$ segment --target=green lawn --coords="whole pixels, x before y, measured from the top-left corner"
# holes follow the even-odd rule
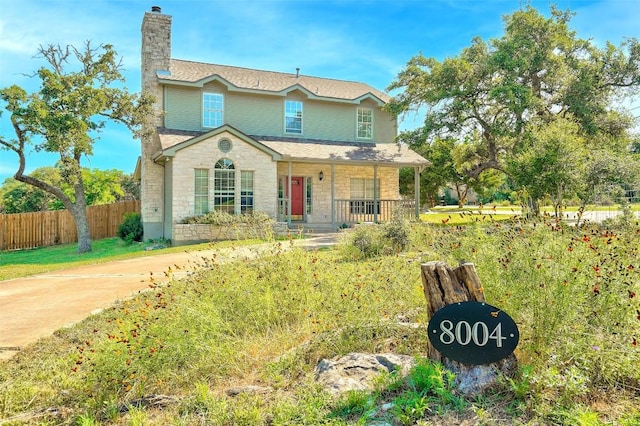
[[[0,281],[8,279],[49,272],[66,268],[130,258],[177,252],[183,252],[186,248],[185,246],[158,248],[152,243],[137,243],[127,244],[119,238],[108,238],[92,241],[92,252],[81,254],[77,254],[77,243],[30,249],[0,252]],[[244,240],[242,241],[230,241],[211,243],[205,243],[187,246],[190,251],[197,251],[211,248],[213,243],[217,247],[223,247],[233,245],[257,243],[259,240]]]

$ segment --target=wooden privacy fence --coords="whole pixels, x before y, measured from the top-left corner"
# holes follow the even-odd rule
[[[13,214],[0,214],[0,250],[10,250],[31,248],[77,242],[77,236],[76,223],[68,210],[53,211]],[[116,236],[118,226],[122,223],[125,213],[134,212],[140,213],[140,201],[126,201],[112,204],[91,206],[87,208],[87,219],[92,240]]]

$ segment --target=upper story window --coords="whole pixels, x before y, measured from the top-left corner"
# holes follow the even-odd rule
[[[203,118],[202,124],[204,128],[213,128],[220,127],[223,123],[223,95],[215,93],[203,93],[203,104],[202,108]]]
[[[373,110],[369,108],[357,108],[357,138],[366,139],[373,139]]]
[[[285,133],[303,134],[302,133],[303,103],[299,101],[285,100]]]

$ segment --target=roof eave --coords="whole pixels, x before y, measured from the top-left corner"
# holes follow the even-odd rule
[[[227,132],[255,147],[271,156],[274,161],[278,161],[282,158],[281,154],[257,140],[249,136],[229,125],[224,125],[210,131],[194,137],[185,140],[161,151],[155,154],[153,158],[154,162],[166,162],[170,158],[175,156],[177,152],[190,146],[222,133]]]
[[[172,86],[177,86],[202,88],[206,84],[212,82],[218,82],[224,85],[228,90],[232,92],[256,94],[281,97],[285,97],[291,92],[295,90],[299,90],[305,94],[309,99],[352,104],[359,104],[363,101],[369,99],[373,100],[380,108],[387,103],[382,99],[371,92],[368,92],[354,99],[340,98],[325,96],[321,96],[314,93],[300,84],[295,84],[287,87],[279,91],[275,91],[256,88],[248,88],[236,86],[217,74],[206,78],[195,81],[189,81],[163,78],[158,75],[158,82],[163,85]]]
[[[325,159],[309,157],[300,157],[287,155],[283,155],[280,161],[288,161],[304,163],[320,163],[325,164],[346,165],[344,164],[353,165],[368,165],[366,166],[376,165],[386,167],[393,167],[397,168],[402,167],[419,167],[420,172],[432,164],[427,161],[426,163],[422,161],[412,162],[405,161],[399,162],[395,161],[373,160],[360,160],[338,159]]]

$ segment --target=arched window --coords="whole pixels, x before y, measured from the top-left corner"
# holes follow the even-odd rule
[[[231,160],[224,158],[218,161],[215,165],[214,174],[214,210],[223,211],[234,215],[235,205],[235,166]]]

